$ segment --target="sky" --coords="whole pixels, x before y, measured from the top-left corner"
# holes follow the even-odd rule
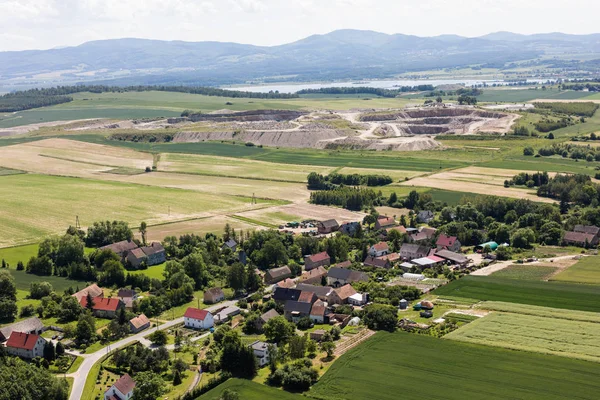
[[[600,8],[600,0],[348,0],[0,0],[0,51],[53,48],[78,45],[87,41],[128,37],[169,40],[204,41],[227,41],[269,46],[287,43],[315,34],[322,34],[339,29],[365,29],[388,33],[398,33],[428,36],[443,34],[456,34],[472,37],[498,31],[510,31],[524,34],[554,32],[581,34],[600,32],[596,16]]]

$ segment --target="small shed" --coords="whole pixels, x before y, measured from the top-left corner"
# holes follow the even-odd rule
[[[406,310],[408,307],[408,301],[405,299],[401,299],[399,303],[399,309],[404,310]]]

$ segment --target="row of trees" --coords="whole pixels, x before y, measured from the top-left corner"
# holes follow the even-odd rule
[[[392,177],[385,175],[370,174],[366,175],[356,174],[345,174],[333,173],[324,176],[315,172],[311,172],[307,178],[308,184],[308,188],[312,190],[322,190],[335,189],[335,185],[358,186],[383,186],[393,183]]]
[[[320,94],[340,95],[357,94],[372,94],[380,97],[393,98],[398,96],[403,93],[412,92],[417,92],[430,91],[434,90],[434,85],[418,85],[416,86],[403,86],[396,89],[388,89],[369,87],[331,87],[315,89],[304,89],[296,92],[297,95]]]

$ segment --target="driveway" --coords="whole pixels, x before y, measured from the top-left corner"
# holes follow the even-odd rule
[[[123,339],[107,346],[91,354],[77,354],[84,359],[81,365],[77,371],[66,376],[74,378],[73,387],[70,395],[69,400],[80,400],[82,396],[86,380],[93,365],[101,359],[105,355],[112,351],[137,341],[140,341],[152,331],[151,328]],[[160,330],[168,329],[183,322],[185,318],[181,317],[163,324],[153,329]],[[223,302],[205,309],[211,312],[224,307],[235,305],[236,300]]]

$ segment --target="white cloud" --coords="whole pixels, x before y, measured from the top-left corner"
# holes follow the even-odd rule
[[[242,11],[250,13],[256,13],[266,11],[267,7],[263,1],[259,0],[231,0],[231,2],[238,11]],[[285,2],[293,3],[289,0],[285,0]]]

